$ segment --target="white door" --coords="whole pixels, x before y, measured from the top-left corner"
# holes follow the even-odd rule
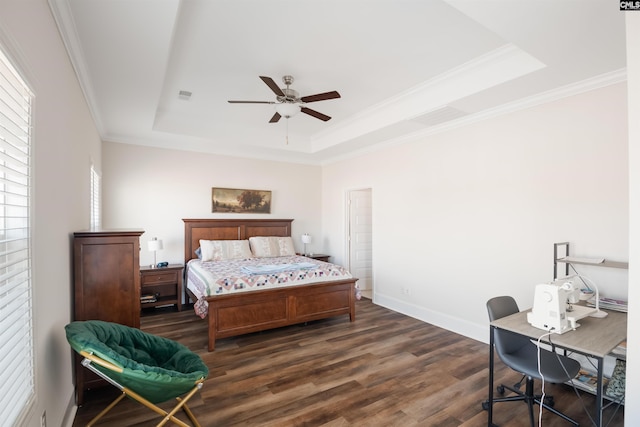
[[[373,290],[372,263],[372,194],[371,189],[363,189],[361,190],[353,190],[348,193],[348,209],[349,227],[348,231],[349,255],[349,269],[355,278],[359,278],[358,285],[361,290]]]

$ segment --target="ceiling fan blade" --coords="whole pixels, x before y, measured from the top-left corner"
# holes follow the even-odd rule
[[[266,85],[278,96],[285,96],[284,92],[280,89],[276,83],[269,77],[264,76],[260,76],[260,80],[261,78]]]
[[[323,114],[314,110],[305,107],[301,107],[301,111],[304,113],[324,121],[327,121],[331,119],[331,117]]]
[[[277,111],[272,117],[269,122],[270,123],[276,123],[280,120],[281,116]]]
[[[307,103],[325,100],[339,98],[341,97],[339,93],[336,91],[330,91],[332,92],[328,92],[314,95],[306,96],[300,98],[301,101]]]
[[[240,103],[259,104],[273,104],[276,102],[266,101],[246,101],[232,100],[228,100],[228,103]]]

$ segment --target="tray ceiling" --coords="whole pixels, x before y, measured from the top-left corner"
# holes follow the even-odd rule
[[[50,0],[50,5],[103,140],[167,148],[315,164],[330,162],[387,144],[400,142],[492,115],[624,80],[626,61],[624,15],[612,1],[430,0],[325,0],[321,2],[306,0],[160,0]],[[333,118],[326,123],[304,114],[269,124],[274,111],[272,104],[228,104],[227,99],[275,101],[274,94],[258,77],[269,76],[280,85],[283,75],[294,75],[293,87],[301,96],[337,90],[342,97],[308,105]],[[188,98],[181,91],[192,92]]]

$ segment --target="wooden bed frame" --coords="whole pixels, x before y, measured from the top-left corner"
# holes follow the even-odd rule
[[[214,351],[216,339],[240,335],[274,328],[347,314],[352,322],[355,320],[355,289],[356,277],[342,280],[279,288],[208,297],[208,351]],[[199,240],[242,240],[257,236],[291,236],[291,219],[183,219],[185,226],[185,264],[195,256],[194,252],[199,246]],[[184,286],[188,297],[195,301],[195,296]]]

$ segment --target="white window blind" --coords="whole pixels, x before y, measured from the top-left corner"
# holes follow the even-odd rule
[[[100,190],[101,183],[100,176],[92,164],[90,173],[92,178],[90,179],[91,185],[91,192],[90,196],[91,204],[91,214],[90,223],[92,229],[96,230],[101,228],[101,188]]]
[[[34,368],[32,312],[30,218],[30,175],[31,115],[33,95],[0,48],[0,416],[1,424],[14,425],[21,417],[34,396]]]

